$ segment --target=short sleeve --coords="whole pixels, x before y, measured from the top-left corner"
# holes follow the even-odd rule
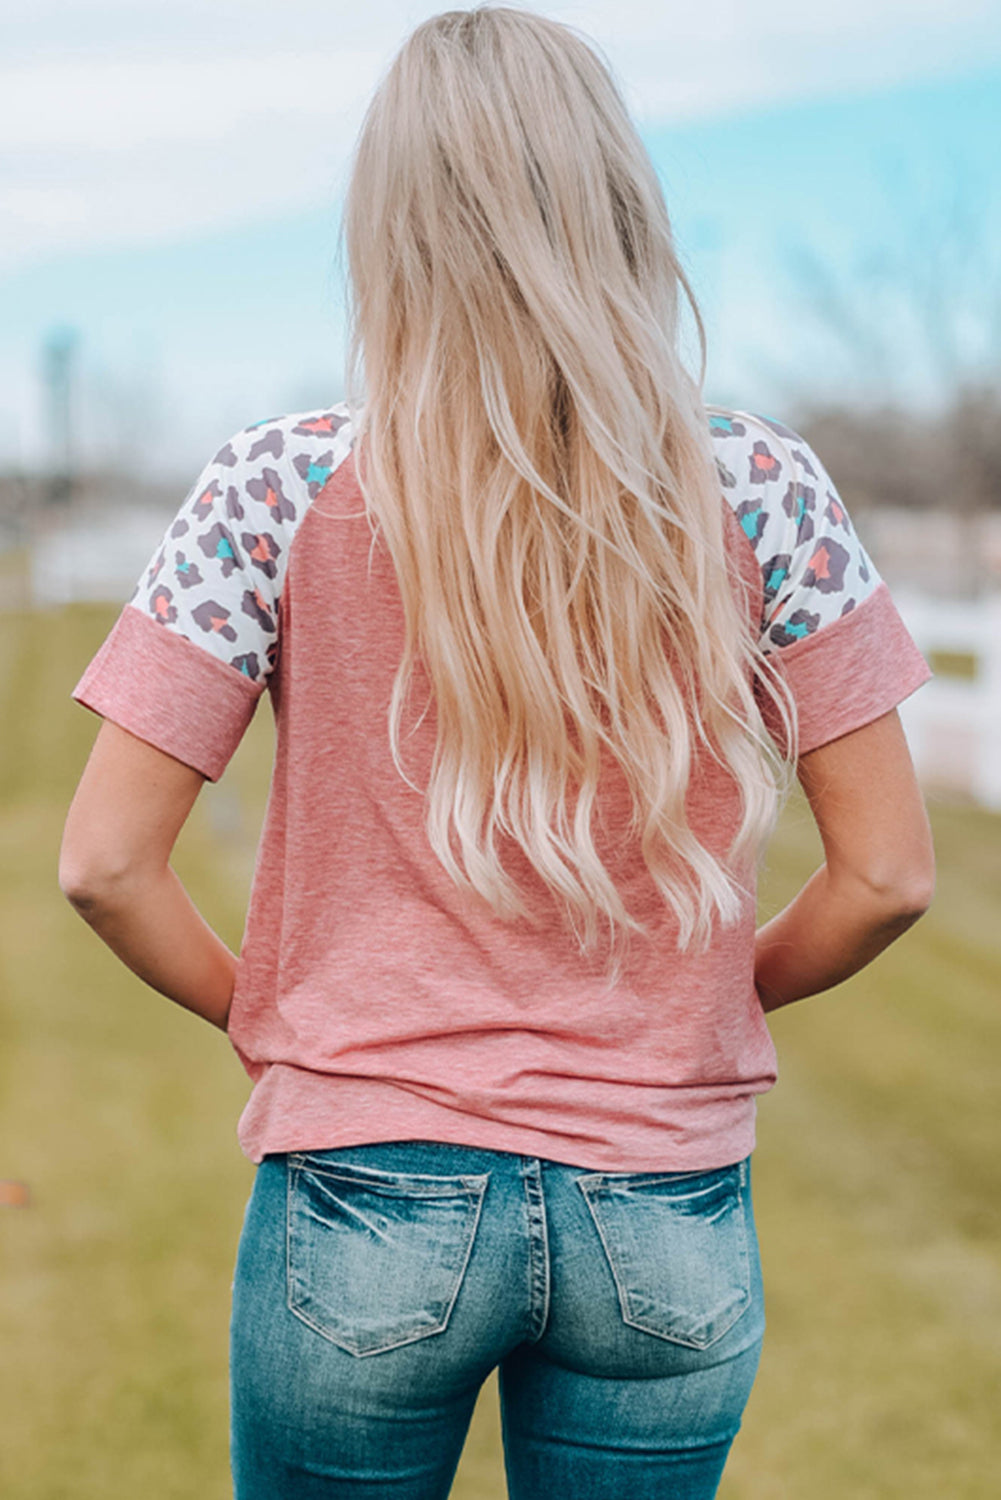
[[[232,436],[203,468],[162,537],[113,628],[72,691],[73,699],[217,781],[251,720],[277,659],[279,595],[297,507],[294,481],[286,467],[281,427],[266,421]]]
[[[734,513],[759,562],[762,587],[761,647],[784,676],[796,703],[800,755],[848,733],[891,711],[932,675],[861,540],[832,479],[814,449],[798,432],[770,418],[752,417],[743,448],[748,465],[745,494]]]

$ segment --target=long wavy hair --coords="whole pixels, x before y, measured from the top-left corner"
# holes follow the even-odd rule
[[[499,836],[514,839],[558,901],[583,954],[593,949],[606,922],[614,973],[631,932],[649,932],[630,910],[596,846],[593,823],[603,757],[619,763],[632,797],[631,830],[660,894],[676,914],[679,947],[707,945],[714,927],[741,914],[755,857],[772,825],[796,745],[792,704],[755,642],[724,551],[724,506],[702,390],[707,356],[704,325],[678,255],[659,182],[606,63],[576,30],[520,8],[482,5],[434,15],[409,34],[370,101],[355,149],[342,224],[349,274],[348,406],[354,416],[356,469],[370,519],[391,554],[405,609],[405,643],[389,710],[389,742],[401,775],[400,724],[416,658],[424,664],[436,707],[437,741],[425,799],[429,843],[454,882],[480,893],[503,920],[534,917],[497,848]],[[739,792],[740,825],[725,859],[713,854],[690,827],[685,797],[697,752],[707,753],[729,772]],[[678,285],[694,312],[702,354],[697,384],[679,354]],[[767,692],[783,729],[784,754],[765,729],[754,686]]]

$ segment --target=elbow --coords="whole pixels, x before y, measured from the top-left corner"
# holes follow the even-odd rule
[[[73,907],[83,913],[111,899],[132,876],[131,866],[125,863],[99,862],[73,853],[64,845],[60,855],[58,870],[58,884],[63,894]]]
[[[74,906],[86,898],[89,882],[83,866],[68,855],[65,842],[60,853],[58,868],[58,884],[63,896]]]
[[[897,905],[901,916],[916,922],[929,909],[934,898],[936,873],[933,847],[929,836],[927,846],[920,857],[910,859],[898,873],[895,884]]]
[[[60,890],[70,904],[76,909],[83,912],[93,907],[100,898],[103,888],[102,883],[95,875],[77,867],[60,863],[58,877]]]
[[[911,905],[909,909],[913,912],[914,921],[924,915],[931,905],[935,895],[935,869],[933,861],[927,869],[909,892]]]
[[[926,883],[918,883],[900,887],[892,906],[892,914],[905,930],[919,920],[928,910],[932,902],[934,894],[934,882]]]
[[[877,910],[882,919],[905,930],[926,913],[933,901],[935,890],[935,875],[934,860],[912,862],[902,867],[868,872],[863,878],[868,904]]]

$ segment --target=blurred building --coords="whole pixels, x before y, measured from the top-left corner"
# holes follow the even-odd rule
[[[46,476],[0,475],[0,565],[4,585],[0,599],[0,608],[44,608],[82,601],[124,603],[183,498],[176,485],[158,485],[133,476],[110,471],[75,475],[69,492],[54,492]]]
[[[909,629],[935,673],[934,678],[901,706],[901,716],[919,775],[925,788],[967,796],[989,809],[1001,811],[1001,591],[969,600],[948,600],[898,591],[896,600]]]
[[[970,798],[988,808],[1001,811],[1001,510],[968,514],[945,510],[919,510],[893,506],[872,509],[859,521],[865,542],[918,645],[936,675],[900,708],[917,770],[926,789]]]
[[[41,608],[83,601],[124,603],[130,596],[141,573],[151,557],[174,511],[155,507],[148,500],[123,507],[99,503],[74,507],[72,514],[61,518],[48,517],[48,522],[37,529],[30,550],[28,573],[31,606]]]
[[[894,593],[902,589],[941,599],[968,599],[1001,590],[1001,509],[983,507],[969,513],[941,507],[918,508],[894,505],[875,505],[862,510],[850,506],[866,548]]]

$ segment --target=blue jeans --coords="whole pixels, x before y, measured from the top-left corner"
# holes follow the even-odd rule
[[[497,1367],[509,1500],[536,1500],[563,1494],[581,1500],[705,1500],[714,1496],[757,1371],[764,1328],[760,1262],[751,1200],[750,1157],[723,1168],[692,1172],[606,1172],[462,1145],[407,1141],[266,1156],[258,1167],[238,1247],[231,1325],[231,1451],[236,1500],[446,1500],[479,1389]]]

